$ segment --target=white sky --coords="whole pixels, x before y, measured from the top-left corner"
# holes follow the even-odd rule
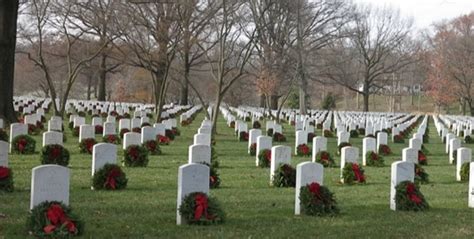
[[[464,14],[474,11],[474,0],[353,0],[357,3],[370,3],[376,6],[382,6],[386,5],[401,9],[400,10],[402,15],[414,18],[415,27],[420,29],[427,28],[434,22],[438,22],[445,19],[451,19]]]

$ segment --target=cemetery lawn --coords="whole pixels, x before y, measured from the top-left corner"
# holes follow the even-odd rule
[[[364,167],[367,178],[367,185],[343,186],[338,183],[340,171],[338,167],[325,169],[324,183],[335,194],[341,213],[335,217],[320,217],[294,216],[294,188],[274,188],[269,186],[269,169],[255,168],[255,157],[247,155],[247,142],[239,142],[221,117],[218,126],[219,133],[216,146],[220,164],[221,188],[211,190],[211,194],[219,200],[227,215],[227,220],[223,225],[205,226],[176,226],[177,173],[180,165],[187,163],[188,146],[192,144],[194,135],[204,116],[201,112],[194,122],[186,127],[180,127],[182,134],[168,146],[162,146],[163,155],[151,156],[148,168],[123,168],[129,180],[127,189],[120,191],[91,191],[91,156],[79,153],[77,138],[73,137],[65,122],[66,146],[71,152],[70,166],[71,171],[70,204],[86,224],[84,238],[474,238],[474,210],[467,207],[468,183],[455,182],[455,166],[448,164],[448,157],[444,152],[445,148],[436,132],[432,118],[429,123],[430,143],[425,145],[430,152],[428,156],[429,165],[424,167],[430,176],[431,183],[420,187],[432,209],[422,213],[406,212],[394,212],[389,209],[390,175],[390,163],[401,159],[402,148],[408,147],[408,140],[403,144],[393,144],[389,138],[389,144],[394,154],[385,158],[385,166],[380,168]],[[28,156],[10,155],[10,165],[14,173],[15,189],[14,193],[0,193],[0,238],[26,238],[25,224],[28,214],[30,195],[31,169],[41,163],[37,154]],[[284,123],[284,132],[288,140],[285,144],[294,147],[294,128]],[[328,138],[328,150],[335,156],[337,138]],[[362,151],[362,137],[349,140]],[[292,165],[311,159],[293,156]],[[36,151],[41,151],[41,136],[34,136],[37,142]],[[118,160],[124,155],[119,148]],[[339,157],[335,157],[336,163],[340,162]],[[316,135],[322,135],[319,129]]]

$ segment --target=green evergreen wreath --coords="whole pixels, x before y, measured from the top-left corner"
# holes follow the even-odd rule
[[[348,184],[350,185],[356,183],[365,183],[366,181],[363,168],[356,163],[346,163],[343,169],[343,173],[342,175],[344,182],[344,184]]]
[[[351,130],[350,133],[350,138],[358,138],[359,136],[359,132],[356,130]]]
[[[379,144],[379,148],[378,151],[380,155],[387,156],[391,154],[392,154],[392,152],[389,146],[385,144],[381,144],[380,146]]]
[[[256,148],[257,144],[256,143],[252,143],[254,144],[251,144],[249,148],[250,154],[251,156],[255,156],[256,154]]]
[[[93,148],[94,145],[98,143],[97,142],[94,138],[87,138],[82,140],[79,145],[80,151],[82,153],[92,154]]]
[[[366,162],[367,166],[371,166],[380,167],[384,166],[384,162],[383,157],[373,151],[368,151],[365,156],[366,158]]]
[[[22,154],[33,154],[35,151],[36,142],[31,136],[27,135],[20,135],[15,137],[12,141],[12,149],[13,153]]]
[[[299,196],[301,209],[302,214],[313,216],[334,215],[338,213],[339,211],[334,195],[326,186],[322,186],[315,182],[311,183],[301,187]]]
[[[56,164],[67,167],[69,163],[70,155],[68,150],[61,145],[57,144],[52,144],[54,145],[47,145],[42,149],[41,154],[41,164]]]
[[[297,155],[300,156],[310,156],[311,154],[311,150],[307,144],[301,144],[297,146]]]
[[[403,211],[422,211],[428,209],[430,205],[426,201],[423,195],[420,191],[417,185],[409,181],[403,181],[398,184],[395,189],[396,189],[395,202],[396,200],[396,209]]]
[[[9,137],[5,130],[1,129],[0,130],[0,141],[4,141],[7,142],[9,141]]]
[[[73,215],[71,208],[60,202],[54,201],[46,201],[33,208],[27,222],[27,229],[31,234],[37,238],[69,238],[73,236],[79,236],[83,234],[84,224],[74,213]]]
[[[325,167],[333,167],[336,165],[334,160],[330,154],[329,152],[325,151],[319,151],[316,155],[316,162],[321,164]]]
[[[464,137],[464,142],[467,144],[473,144],[474,143],[474,139],[469,135],[468,135]]]
[[[128,146],[124,152],[123,164],[128,167],[146,167],[148,164],[148,160],[149,162],[148,156],[149,152],[148,151],[145,147],[137,145],[130,145],[132,146]]]
[[[105,135],[104,137],[103,135],[102,141],[106,143],[116,144],[120,144],[121,142],[120,138],[116,135]]]
[[[14,188],[13,177],[13,173],[11,169],[7,167],[0,166],[0,190],[3,191],[9,192],[13,192]]]
[[[185,223],[189,224],[200,225],[204,225],[219,224],[225,222],[225,214],[220,205],[218,201],[214,197],[209,197],[205,194],[201,192],[195,192],[191,193],[184,198],[178,210],[180,214],[183,218]]]
[[[128,181],[126,175],[122,170],[120,166],[113,164],[105,164],[101,169],[95,172],[92,181],[92,185],[94,189],[99,190],[103,189],[108,190],[118,190],[126,188]]]
[[[291,166],[292,165],[286,164],[280,164],[277,168],[274,173],[272,182],[273,186],[278,187],[295,187],[296,183],[296,169]]]
[[[466,182],[464,181],[469,181],[470,173],[470,162],[465,162],[467,163],[463,163],[461,167],[460,173],[461,179],[461,181]]]
[[[217,170],[217,168],[213,167],[210,165],[206,163],[201,163],[209,167],[210,169],[209,185],[211,189],[216,188],[217,188],[220,186],[221,182],[220,176]]]
[[[429,182],[429,175],[421,165],[417,164],[415,164],[415,183],[428,184]]]
[[[143,143],[143,147],[145,147],[151,155],[159,155],[161,154],[161,150],[159,145],[157,141],[153,140],[150,140]]]
[[[259,167],[263,168],[267,168],[270,167],[271,161],[271,150],[269,149],[263,149],[265,150],[261,150],[258,156],[259,163]]]

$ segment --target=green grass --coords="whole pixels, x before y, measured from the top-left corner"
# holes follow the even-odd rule
[[[430,175],[431,184],[423,185],[421,189],[431,206],[430,210],[422,213],[404,212],[394,212],[389,209],[390,175],[390,164],[401,158],[401,150],[409,144],[389,144],[395,154],[385,158],[386,166],[381,168],[364,167],[368,183],[364,185],[346,186],[338,184],[340,168],[325,169],[324,183],[335,194],[341,213],[335,217],[322,217],[294,216],[294,188],[274,188],[269,186],[269,169],[255,168],[255,158],[247,155],[247,142],[239,142],[221,118],[218,124],[219,134],[216,147],[221,167],[219,171],[222,181],[221,188],[211,190],[211,194],[218,198],[227,214],[226,224],[211,226],[176,226],[177,167],[187,162],[188,147],[192,142],[192,138],[203,117],[201,113],[192,124],[181,129],[182,134],[171,145],[162,147],[164,155],[152,156],[148,168],[124,168],[129,180],[127,190],[112,192],[90,190],[91,155],[79,154],[77,138],[73,137],[70,130],[66,129],[68,141],[65,146],[71,151],[71,173],[70,204],[86,223],[84,238],[289,238],[474,238],[474,210],[467,207],[468,184],[455,182],[455,167],[448,164],[448,159],[444,152],[444,146],[437,135],[432,120],[430,124],[430,143],[425,145],[431,153],[428,157],[429,163],[425,168]],[[28,215],[30,191],[31,169],[40,164],[39,155],[24,156],[12,155],[10,159],[10,167],[14,170],[15,192],[0,194],[0,224],[0,238],[26,238],[25,222]],[[294,128],[284,124],[284,132],[288,139],[287,145],[294,147]],[[333,155],[336,149],[336,138],[330,138],[327,143]],[[311,159],[293,156],[292,165]],[[354,146],[362,148],[362,138],[350,140]],[[37,135],[37,152],[42,139]],[[119,160],[123,157],[120,149]]]

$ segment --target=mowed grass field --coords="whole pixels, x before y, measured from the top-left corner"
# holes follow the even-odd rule
[[[334,217],[294,216],[294,188],[275,188],[269,186],[269,169],[255,168],[255,157],[247,155],[247,142],[239,142],[222,118],[219,122],[216,148],[220,164],[221,188],[211,190],[211,194],[219,200],[227,215],[227,220],[223,225],[203,226],[176,226],[177,175],[179,166],[187,162],[188,146],[192,144],[192,139],[204,116],[201,112],[192,124],[186,127],[180,127],[182,134],[168,146],[162,146],[163,155],[151,156],[149,166],[145,168],[124,168],[129,180],[128,187],[121,191],[91,191],[91,156],[79,153],[77,138],[72,136],[66,124],[67,146],[71,153],[70,167],[71,171],[70,204],[86,224],[83,238],[474,238],[474,209],[467,208],[468,184],[455,182],[455,166],[449,165],[447,156],[444,152],[445,147],[436,133],[432,119],[430,119],[430,142],[424,146],[432,153],[428,155],[429,165],[424,167],[430,176],[431,184],[422,185],[421,190],[432,208],[425,212],[394,212],[389,209],[390,175],[390,163],[401,159],[402,149],[408,146],[408,141],[404,144],[389,144],[394,154],[384,158],[387,166],[379,168],[364,167],[368,184],[351,186],[339,184],[340,167],[325,169],[324,183],[335,194],[341,213]],[[30,195],[31,169],[40,164],[39,154],[27,156],[10,155],[10,167],[14,170],[15,189],[14,193],[0,193],[0,238],[24,238],[28,236],[24,226],[28,214]],[[294,128],[284,124],[284,132],[288,140],[285,144],[294,147]],[[328,147],[339,165],[340,159],[335,156],[337,138],[329,138]],[[311,159],[293,156],[292,166]],[[362,137],[349,140],[362,151]],[[41,136],[36,136],[38,152],[41,147]],[[123,154],[120,148],[119,161]]]

